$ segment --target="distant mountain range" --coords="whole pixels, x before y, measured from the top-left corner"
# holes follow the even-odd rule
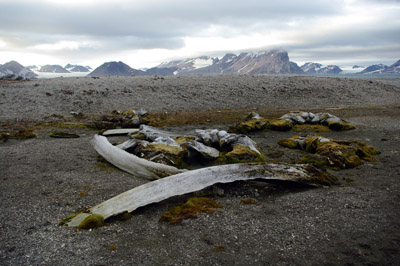
[[[62,73],[81,72],[90,72],[91,68],[90,67],[86,67],[79,65],[74,65],[68,64],[64,67],[63,67],[59,65],[45,65],[38,69],[38,72],[53,73]]]
[[[174,75],[216,74],[220,75],[223,74],[299,74],[304,73],[299,66],[295,63],[289,61],[289,57],[287,51],[273,50],[254,53],[242,53],[238,55],[229,53],[220,59],[216,58],[212,58],[204,56],[196,58],[191,58],[179,61],[174,61],[161,64],[155,68],[175,68]]]
[[[44,65],[38,70],[39,72],[54,73],[70,73],[70,71],[66,70],[66,69],[59,65]]]
[[[310,62],[308,62],[301,66],[301,68],[305,74],[312,74],[310,75],[321,74],[325,75],[334,74],[334,75],[338,74],[343,71],[341,68],[335,65],[329,65],[326,67],[322,67],[322,64]]]
[[[242,53],[238,56],[234,54],[227,54],[221,59],[204,56],[168,62],[163,63],[153,68],[148,69],[144,71],[133,69],[121,62],[109,62],[102,65],[89,74],[89,76],[102,76],[121,75],[125,76],[138,75],[193,75],[206,74],[211,75],[234,74],[304,74],[303,70],[294,62],[290,62],[287,52],[276,50],[268,51],[256,53]]]
[[[215,57],[203,56],[165,62],[155,67],[145,70],[138,70],[130,67],[122,62],[108,62],[95,69],[89,76],[108,76],[119,75],[123,76],[142,75],[212,75],[235,74],[295,74],[318,75],[335,75],[340,74],[344,71],[338,66],[334,65],[323,66],[322,64],[311,62],[306,63],[300,67],[295,63],[290,61],[287,51],[276,50],[253,53],[242,53],[238,55],[229,53],[220,59]],[[359,72],[352,74],[400,74],[400,69],[386,66],[378,69],[372,66],[365,69],[359,66],[354,66],[353,69],[359,69]]]
[[[146,70],[141,70],[135,69],[120,61],[107,62],[98,67],[87,75],[92,77],[101,76],[128,76],[151,75],[212,75],[235,74],[284,74],[327,75],[337,75],[343,72],[341,68],[335,65],[324,66],[320,63],[308,62],[300,67],[295,63],[290,61],[287,51],[277,50],[273,50],[254,53],[250,52],[237,55],[229,53],[221,58],[205,56],[161,63],[160,65]],[[46,65],[39,68],[35,66],[24,67],[15,61],[12,61],[0,66],[0,79],[8,78],[17,79],[26,79],[38,77],[32,70],[40,72],[55,73],[88,72],[92,69],[88,66],[74,65],[68,64],[64,67],[57,65]],[[365,67],[354,65],[351,71],[354,74],[400,74],[400,60],[389,66],[381,64]]]
[[[89,66],[87,66],[75,65],[68,64],[63,68],[69,71],[70,72],[89,72],[93,69]]]

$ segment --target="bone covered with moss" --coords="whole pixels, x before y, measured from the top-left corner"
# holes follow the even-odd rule
[[[169,132],[145,125],[141,125],[140,130],[136,133],[131,135],[132,139],[128,140],[120,145],[117,146],[139,157],[156,162],[174,166],[180,168],[184,168],[192,163],[198,163],[198,161],[207,164],[213,161],[220,164],[243,162],[258,162],[265,161],[265,155],[256,147],[256,143],[247,136],[229,133],[223,130],[212,129],[202,130],[198,129],[185,135],[181,135]]]
[[[285,147],[293,149],[300,149],[313,154],[312,156],[305,156],[301,159],[303,163],[313,163],[324,166],[327,166],[340,169],[353,168],[363,164],[362,160],[371,161],[375,161],[374,155],[381,154],[378,150],[371,146],[365,143],[357,141],[345,141],[329,139],[321,136],[309,136],[305,137],[295,136],[294,137],[278,140],[278,144]]]
[[[355,129],[355,127],[344,120],[340,118],[329,113],[317,113],[298,111],[300,112],[291,112],[282,116],[277,119],[267,119],[262,117],[256,113],[251,113],[246,119],[230,129],[231,132],[242,133],[246,133],[256,131],[266,130],[285,131],[291,130],[294,126],[299,125],[303,125],[307,124],[312,125],[322,125],[332,130],[340,131],[341,130],[348,130]],[[321,129],[317,127],[317,130],[321,131]]]

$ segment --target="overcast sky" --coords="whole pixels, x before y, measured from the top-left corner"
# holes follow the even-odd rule
[[[267,0],[110,0],[0,0],[0,65],[13,59],[24,65],[60,64],[64,65],[68,63],[88,65],[94,68],[108,61],[122,61],[135,68],[153,67],[163,61],[193,57],[201,55],[222,56],[227,52],[238,53],[248,51],[268,50],[278,48],[288,51],[290,60],[300,64],[310,61],[341,66],[366,65],[377,63],[391,64],[400,59],[400,0]]]

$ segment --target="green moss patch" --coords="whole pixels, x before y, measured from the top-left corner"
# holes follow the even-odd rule
[[[248,133],[250,132],[264,130],[270,128],[270,124],[269,120],[263,118],[259,119],[253,118],[242,122],[238,124],[234,127],[230,128],[229,132],[241,133],[242,134]]]
[[[265,156],[252,150],[247,146],[239,144],[235,144],[237,145],[234,145],[233,150],[229,152],[224,155],[227,163],[235,163],[254,162],[265,162],[266,160]]]
[[[297,149],[299,146],[298,142],[294,139],[295,137],[291,138],[281,139],[278,140],[278,144],[284,147],[286,147],[292,149]]]
[[[353,168],[363,164],[362,160],[369,161],[376,161],[376,159],[372,156],[380,153],[377,149],[365,143],[357,141],[344,141],[328,139],[318,136],[301,137],[295,136],[290,138],[278,140],[278,144],[282,146],[294,149],[301,149],[312,154],[304,156],[301,161],[303,163],[308,163],[331,167],[333,169],[344,169]]]
[[[192,219],[197,218],[198,214],[206,212],[211,213],[215,212],[215,208],[221,208],[222,206],[217,203],[213,200],[209,198],[203,197],[193,197],[188,200],[184,203],[168,210],[161,215],[160,221],[166,221],[172,224],[180,224],[183,220],[188,219]]]
[[[309,164],[306,169],[308,173],[312,176],[312,181],[317,184],[324,185],[329,185],[337,183],[337,177],[327,172],[325,169],[315,165]]]
[[[275,119],[270,121],[270,126],[271,127],[267,128],[275,131],[288,131],[292,129],[293,125],[291,122],[285,119]]]
[[[292,129],[292,131],[299,132],[328,132],[330,131],[329,127],[323,125],[317,124],[305,124],[301,125],[294,125]]]
[[[105,225],[104,218],[102,215],[96,214],[92,214],[88,216],[78,225],[78,229],[91,229],[100,227]]]
[[[55,138],[79,138],[79,135],[75,134],[68,133],[61,131],[51,131],[49,135],[50,137]]]

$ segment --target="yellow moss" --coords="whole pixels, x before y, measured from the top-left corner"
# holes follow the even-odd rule
[[[290,148],[302,148],[311,153],[316,153],[316,155],[310,156],[308,155],[303,157],[301,161],[303,163],[311,163],[323,166],[328,166],[333,169],[344,169],[357,167],[363,163],[361,159],[368,161],[376,161],[372,154],[379,154],[380,152],[376,149],[364,143],[356,141],[350,141],[332,140],[325,142],[320,142],[320,136],[312,136],[304,138],[304,147],[300,147],[296,141],[299,137],[295,136],[287,139],[282,139],[277,142],[281,145]]]
[[[280,131],[287,131],[291,130],[293,126],[291,122],[285,119],[275,119],[270,121],[270,128],[271,130]]]
[[[176,142],[181,145],[182,144],[189,141],[195,140],[195,137],[191,136],[178,136],[180,137],[176,137],[174,138],[175,142]]]
[[[252,150],[247,146],[246,145],[236,144],[234,146],[232,151],[225,154],[226,159],[227,163],[233,163],[254,162],[265,162],[266,160],[265,155],[261,154],[258,153]]]
[[[225,250],[225,248],[223,246],[219,245],[218,245],[214,247],[213,251],[216,252],[221,252]]]
[[[231,132],[242,133],[242,134],[250,132],[263,130],[269,128],[270,124],[269,120],[263,118],[259,119],[254,119],[254,118],[242,122],[237,125],[229,130]]]
[[[128,116],[129,115],[134,116],[135,114],[134,110],[132,109],[128,109],[130,110],[127,110],[124,112],[123,113],[124,116]]]
[[[246,198],[248,199],[242,199],[240,202],[247,205],[252,204],[257,205],[260,203],[256,200],[251,198]]]
[[[60,221],[58,225],[60,226],[64,226],[65,225],[75,217],[79,214],[81,214],[81,212],[79,213],[70,215]]]
[[[155,152],[166,153],[170,154],[179,155],[183,152],[181,148],[178,146],[169,145],[165,144],[155,144],[149,143],[145,149],[146,150],[150,150]]]
[[[323,169],[310,164],[311,165],[307,165],[306,169],[308,173],[312,176],[313,180],[312,181],[318,184],[325,185],[330,185],[337,182],[337,177],[327,172]]]
[[[328,159],[325,157],[312,154],[310,155],[306,155],[301,158],[301,163],[308,164],[315,164],[321,166],[328,166],[329,164]]]
[[[157,162],[175,166],[179,168],[184,168],[187,166],[184,160],[187,151],[183,149],[179,146],[175,146],[166,144],[153,144],[151,143],[146,146],[145,146],[140,149],[140,153],[144,155],[144,158],[149,159],[154,157],[160,154],[163,154],[164,156],[159,158],[159,160],[156,160]]]
[[[325,142],[319,144],[316,150],[316,153],[322,156],[326,156],[329,161],[331,166],[338,167],[342,169],[347,168],[353,168],[358,166],[362,164],[361,160],[356,154],[356,148],[351,146],[334,142]]]
[[[365,143],[357,141],[355,141],[355,143],[356,147],[362,151],[366,154],[371,155],[377,155],[381,153],[380,151],[373,147]]]
[[[173,224],[177,224],[181,223],[185,219],[190,219],[197,218],[198,214],[206,212],[210,213],[215,212],[215,208],[221,208],[222,206],[217,203],[213,200],[209,198],[201,197],[193,197],[188,200],[184,203],[170,209],[162,214],[160,221],[167,221]]]
[[[315,153],[316,149],[320,142],[319,141],[319,136],[309,136],[311,137],[306,137],[304,141],[306,151],[311,153]]]
[[[50,137],[59,138],[79,138],[79,136],[75,134],[68,133],[61,131],[51,131],[49,135]]]
[[[300,132],[305,132],[303,131],[310,132],[328,132],[330,131],[329,127],[319,124],[305,124],[301,125],[294,125],[292,129],[293,131]]]
[[[12,138],[20,140],[28,139],[32,138],[36,138],[37,136],[37,135],[33,133],[33,129],[29,129],[31,128],[27,129],[21,129],[14,133],[12,133],[9,135],[11,139]]]
[[[288,148],[295,149],[299,147],[299,145],[297,141],[294,139],[298,138],[296,135],[295,137],[283,139],[279,139],[278,142],[279,145],[283,146]]]
[[[96,214],[92,214],[88,216],[78,225],[79,230],[80,229],[91,229],[100,227],[105,225],[104,218],[102,215]]]
[[[337,131],[352,130],[356,128],[355,126],[348,123],[349,122],[342,121],[338,122],[334,121],[329,121],[328,124],[329,129]]]

